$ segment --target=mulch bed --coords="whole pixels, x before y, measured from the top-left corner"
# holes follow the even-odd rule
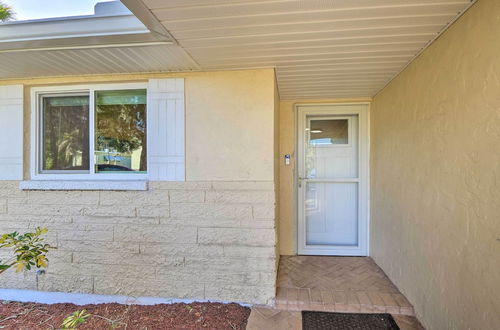
[[[92,315],[76,329],[188,329],[215,329],[242,330],[246,328],[247,320],[250,314],[250,309],[234,303],[229,304],[213,303],[190,303],[162,304],[147,306],[134,305],[110,304],[86,305],[80,306],[72,304],[46,304],[7,302],[0,302],[0,329],[14,329],[18,330],[31,329],[60,329],[62,321],[73,312],[84,309]]]

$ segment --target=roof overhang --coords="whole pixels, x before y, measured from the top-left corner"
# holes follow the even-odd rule
[[[7,22],[0,25],[0,53],[11,52],[20,52],[44,50],[99,48],[125,46],[140,46],[160,44],[173,44],[171,38],[166,34],[151,31],[141,21],[119,2],[101,3],[96,6],[96,15],[80,16],[45,19],[38,20]]]

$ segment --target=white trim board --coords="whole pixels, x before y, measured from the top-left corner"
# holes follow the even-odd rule
[[[72,180],[57,180],[53,181],[45,180],[33,180],[29,181],[21,181],[18,187],[22,190],[74,190],[83,191],[81,190],[92,191],[102,190],[109,191],[144,191],[148,190],[148,181],[140,181],[128,180],[114,181],[110,180],[102,181]]]
[[[115,303],[130,305],[144,305],[167,304],[181,303],[204,302],[217,302],[226,304],[234,302],[208,300],[204,299],[183,299],[171,298],[149,297],[138,297],[118,295],[105,295],[76,293],[54,292],[49,292],[30,290],[8,289],[0,289],[0,300],[8,301],[41,303],[45,304],[68,303],[72,303],[76,305]],[[252,306],[249,304],[239,304],[243,306]]]

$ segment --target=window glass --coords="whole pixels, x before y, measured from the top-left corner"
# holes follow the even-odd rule
[[[130,173],[134,172],[145,173],[147,168],[146,123],[146,90],[120,90],[116,91],[95,91],[95,167],[96,173],[113,173],[126,172]]]
[[[310,120],[310,138],[309,143],[312,145],[323,145],[344,144],[348,144],[348,119],[328,119],[326,120]]]
[[[65,95],[63,96],[44,96],[42,99],[42,153],[41,165],[42,171],[88,171],[90,166],[89,163],[89,95]]]

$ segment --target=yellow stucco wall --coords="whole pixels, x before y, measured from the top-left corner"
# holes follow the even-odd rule
[[[279,153],[280,158],[279,169],[280,184],[279,189],[279,229],[278,227],[280,251],[281,255],[295,255],[297,252],[297,236],[296,213],[296,195],[295,191],[294,178],[296,159],[295,155],[296,137],[296,124],[295,105],[299,104],[322,103],[344,103],[371,102],[369,97],[364,99],[345,99],[323,100],[289,100],[280,102],[280,113],[279,120],[280,124]],[[290,165],[285,165],[284,157],[287,153],[292,156]]]
[[[273,69],[180,73],[128,74],[95,76],[59,77],[0,81],[0,85],[5,84],[25,84],[25,164],[29,164],[29,125],[30,116],[29,87],[34,86],[95,83],[144,81],[150,78],[185,77],[186,113],[186,177],[188,181],[220,180],[225,181],[237,180],[260,181],[273,181],[275,174],[274,168],[275,100],[275,81]],[[25,176],[29,174],[27,166],[25,166]]]
[[[418,317],[428,329],[498,329],[500,322],[500,26],[500,0],[479,0],[475,5],[380,93],[374,97],[371,112],[371,184],[371,255],[414,305]]]
[[[274,70],[249,70],[228,72],[198,74],[186,79],[186,130],[187,134],[186,141],[187,160],[186,168],[188,180],[237,180],[243,180],[270,181],[274,180]]]

